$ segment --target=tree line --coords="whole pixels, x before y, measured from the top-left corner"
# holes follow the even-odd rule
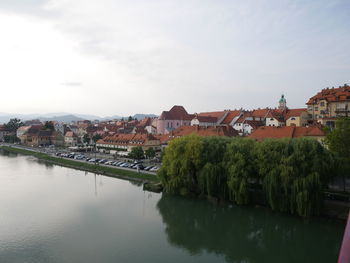
[[[341,159],[335,151],[331,151],[336,137],[342,137],[334,131],[328,133],[326,141],[330,150],[314,139],[301,138],[295,139],[268,139],[262,142],[257,142],[247,138],[207,137],[201,137],[194,135],[178,138],[170,142],[165,151],[162,168],[159,173],[165,192],[183,195],[193,195],[203,197],[214,197],[219,199],[233,202],[240,205],[254,204],[263,202],[273,210],[295,214],[304,217],[320,214],[323,201],[323,189],[327,188],[328,182],[334,177],[345,162],[350,162],[343,155]]]

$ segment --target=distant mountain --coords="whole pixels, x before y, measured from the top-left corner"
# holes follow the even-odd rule
[[[122,119],[126,120],[130,116],[124,116],[115,115],[106,117],[102,117],[95,115],[77,114],[73,114],[62,112],[56,112],[58,113],[36,114],[14,114],[0,113],[0,123],[6,123],[12,118],[18,118],[24,121],[29,120],[38,119],[42,121],[53,121],[64,122],[68,123],[73,121],[86,120],[97,120],[101,121],[106,120]],[[141,120],[147,117],[157,117],[157,115],[151,114],[136,114],[131,117]]]
[[[70,114],[68,115],[59,116],[45,117],[39,117],[38,119],[43,122],[48,121],[55,121],[60,122],[69,123],[73,121],[77,121],[84,120],[84,118],[80,118],[74,115]]]
[[[136,114],[132,117],[137,119],[140,120],[141,120],[147,117],[154,118],[159,116],[152,114]]]

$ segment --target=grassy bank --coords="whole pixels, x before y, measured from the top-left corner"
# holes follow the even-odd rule
[[[157,175],[148,174],[140,172],[140,173],[132,171],[121,169],[92,164],[90,163],[81,162],[69,159],[66,159],[58,157],[54,157],[46,154],[18,148],[5,146],[0,146],[0,149],[3,149],[7,151],[27,155],[33,156],[41,160],[44,160],[51,163],[71,168],[102,174],[119,178],[123,179],[139,181],[159,182],[159,179]]]

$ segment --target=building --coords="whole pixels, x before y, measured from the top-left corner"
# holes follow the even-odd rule
[[[266,116],[267,116],[270,110],[271,109],[259,109],[251,111],[246,111],[242,112],[237,120],[236,119],[233,125],[233,128],[238,131],[239,135],[244,136],[246,136],[250,134],[257,128],[265,125]]]
[[[260,127],[253,132],[249,137],[250,138],[260,141],[262,141],[269,138],[294,138],[305,137],[312,138],[316,139],[320,141],[325,138],[325,132],[319,126],[305,127],[288,126],[280,127],[266,126],[262,126],[264,127]]]
[[[0,142],[3,142],[5,140],[5,136],[9,136],[7,135],[12,134],[6,129],[5,125],[0,125]]]
[[[283,94],[282,94],[280,99],[279,101],[279,105],[278,109],[281,111],[283,111],[287,109],[287,102]]]
[[[197,114],[196,114],[194,118],[191,121],[191,126],[201,126],[201,127],[216,126],[217,124],[217,120],[219,120],[215,117],[209,116],[201,116]]]
[[[306,108],[301,108],[299,109],[288,109],[286,112],[284,117],[286,126],[295,126],[300,127],[308,125],[309,117],[308,113]]]
[[[24,132],[20,134],[19,139],[21,140],[21,144],[33,147],[55,145],[59,146],[60,144],[58,141],[56,132],[55,131],[47,130],[42,130],[42,126],[38,125],[32,125],[34,126],[29,126]]]
[[[156,134],[157,132],[156,124],[155,126],[154,123],[155,118],[154,118],[147,117],[140,121],[139,121],[133,129],[131,133],[135,134],[137,133],[141,133]]]
[[[148,134],[142,133],[144,134],[130,134],[116,133],[116,134],[108,136],[104,138],[97,141],[96,146],[100,151],[108,150],[112,154],[119,152],[127,152],[125,153],[131,152],[132,148],[139,146],[143,148],[143,150],[147,150],[148,148],[152,148],[156,150],[160,150],[160,142],[159,138],[155,137],[154,135]]]
[[[157,134],[167,134],[182,126],[190,126],[191,124],[191,120],[196,116],[193,114],[188,114],[184,107],[182,106],[175,105],[168,111],[163,111],[157,121]]]
[[[195,117],[191,123],[191,125],[197,125],[205,127],[210,126],[225,126],[229,125],[233,127],[234,124],[237,119],[241,116],[242,112],[241,110],[226,110],[222,111],[208,112],[203,112],[195,115]]]
[[[307,103],[307,110],[309,115],[312,120],[317,121],[323,124],[334,127],[336,119],[340,117],[346,117],[350,116],[350,87],[346,84],[337,88],[329,88],[323,89],[315,95],[311,97]]]
[[[278,109],[270,109],[268,113],[265,120],[266,126],[271,126],[278,127],[285,126],[285,117],[287,109],[282,110]]]
[[[78,142],[78,137],[73,131],[70,131],[66,132],[66,133],[64,137],[64,145],[67,147],[72,147],[77,146]]]
[[[16,135],[19,139],[22,135],[23,137],[23,134],[29,130],[32,126],[22,126],[18,128],[16,132]],[[40,126],[41,128],[41,125]]]

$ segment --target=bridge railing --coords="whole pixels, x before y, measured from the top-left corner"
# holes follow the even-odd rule
[[[349,211],[348,219],[344,234],[341,248],[338,260],[338,263],[350,263],[350,213]]]

